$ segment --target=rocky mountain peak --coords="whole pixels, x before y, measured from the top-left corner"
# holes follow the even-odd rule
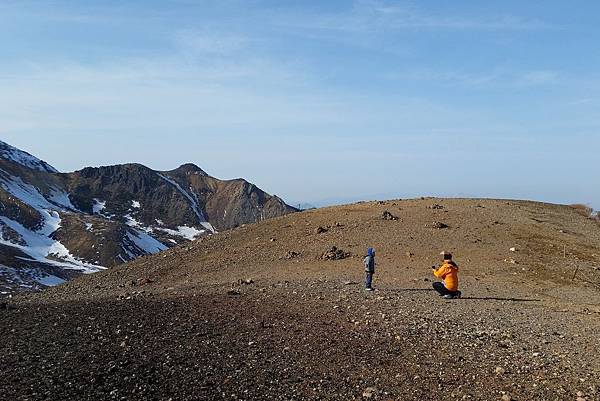
[[[177,169],[173,170],[174,173],[193,174],[197,174],[203,176],[209,176],[206,172],[196,165],[192,163],[187,163],[178,167]]]

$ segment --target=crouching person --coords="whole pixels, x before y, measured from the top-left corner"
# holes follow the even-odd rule
[[[458,266],[452,259],[452,255],[446,252],[442,252],[443,258],[442,264],[438,267],[433,266],[433,274],[438,278],[442,280],[442,282],[434,282],[433,287],[438,293],[441,296],[447,299],[461,298],[461,293],[458,289]]]
[[[375,270],[375,252],[373,248],[368,248],[367,255],[364,260],[365,274],[366,272],[365,283],[365,289],[368,291],[373,291],[372,285],[372,281]]]

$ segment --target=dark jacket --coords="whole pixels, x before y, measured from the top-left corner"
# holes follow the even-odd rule
[[[375,256],[367,255],[364,260],[365,272],[372,273],[376,272],[375,271]]]

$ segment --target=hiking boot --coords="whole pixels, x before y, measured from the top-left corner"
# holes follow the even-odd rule
[[[367,290],[365,291],[374,291],[374,289],[370,287],[365,289]]]
[[[460,294],[455,295],[447,294],[442,297],[445,299],[456,299],[460,298]]]
[[[461,291],[457,291],[456,295],[455,296],[455,297],[460,299],[462,295]]]

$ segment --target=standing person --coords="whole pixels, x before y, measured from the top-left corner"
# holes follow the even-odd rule
[[[367,255],[364,260],[365,272],[366,272],[365,285],[365,289],[368,291],[373,291],[372,285],[372,281],[375,270],[375,252],[373,248],[369,247],[367,251]]]
[[[432,266],[434,276],[443,280],[440,282],[434,282],[433,287],[438,293],[441,296],[447,299],[461,298],[461,293],[458,289],[458,271],[459,269],[457,265],[452,259],[452,255],[447,252],[442,252],[443,258],[442,264],[438,267]]]

